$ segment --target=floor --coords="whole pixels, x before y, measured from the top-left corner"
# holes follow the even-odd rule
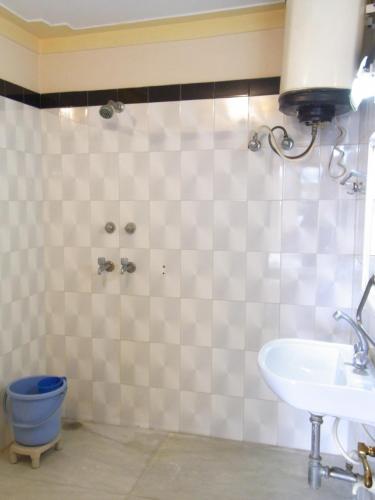
[[[47,452],[42,460],[40,469],[32,470],[26,458],[15,465],[9,464],[6,452],[0,456],[0,500],[6,500],[125,500],[337,500],[352,499],[349,485],[327,480],[320,491],[310,491],[306,484],[307,453],[268,446],[217,439],[139,429],[87,423],[66,423],[64,427],[64,450]],[[333,462],[338,459],[329,457]]]

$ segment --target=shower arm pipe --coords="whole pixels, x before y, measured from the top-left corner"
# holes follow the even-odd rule
[[[284,154],[277,142],[276,138],[272,129],[266,125],[263,125],[258,128],[257,131],[258,132],[263,129],[267,131],[270,138],[271,138],[270,143],[271,147],[275,153],[284,159],[291,161],[295,160],[299,160],[307,156],[311,151],[315,143],[317,137],[318,131],[318,124],[313,122],[311,132],[312,136],[311,140],[305,151],[296,156],[292,156]]]

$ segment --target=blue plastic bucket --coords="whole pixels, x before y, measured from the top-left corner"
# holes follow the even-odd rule
[[[46,377],[39,381],[37,385],[38,387],[38,392],[40,393],[44,393],[53,391],[57,389],[62,386],[67,377],[58,377],[54,376],[56,377]]]
[[[62,384],[57,389],[43,393],[39,393],[38,384],[47,376],[34,376],[20,379],[15,381],[8,385],[4,394],[3,404],[4,410],[13,429],[15,440],[17,443],[28,446],[37,446],[45,444],[51,441],[57,437],[61,428],[61,407],[67,391],[67,382],[65,378],[62,378]]]

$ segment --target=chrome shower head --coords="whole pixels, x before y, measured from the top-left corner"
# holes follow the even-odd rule
[[[108,119],[112,118],[115,112],[117,113],[121,113],[124,109],[124,105],[121,101],[116,102],[112,100],[109,100],[107,104],[100,107],[99,112],[102,118],[107,119]]]

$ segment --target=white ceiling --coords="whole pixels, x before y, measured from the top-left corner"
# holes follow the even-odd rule
[[[11,12],[27,21],[43,21],[50,25],[67,25],[73,29],[80,29],[151,20],[205,13],[275,3],[281,0],[0,0],[0,4]]]

